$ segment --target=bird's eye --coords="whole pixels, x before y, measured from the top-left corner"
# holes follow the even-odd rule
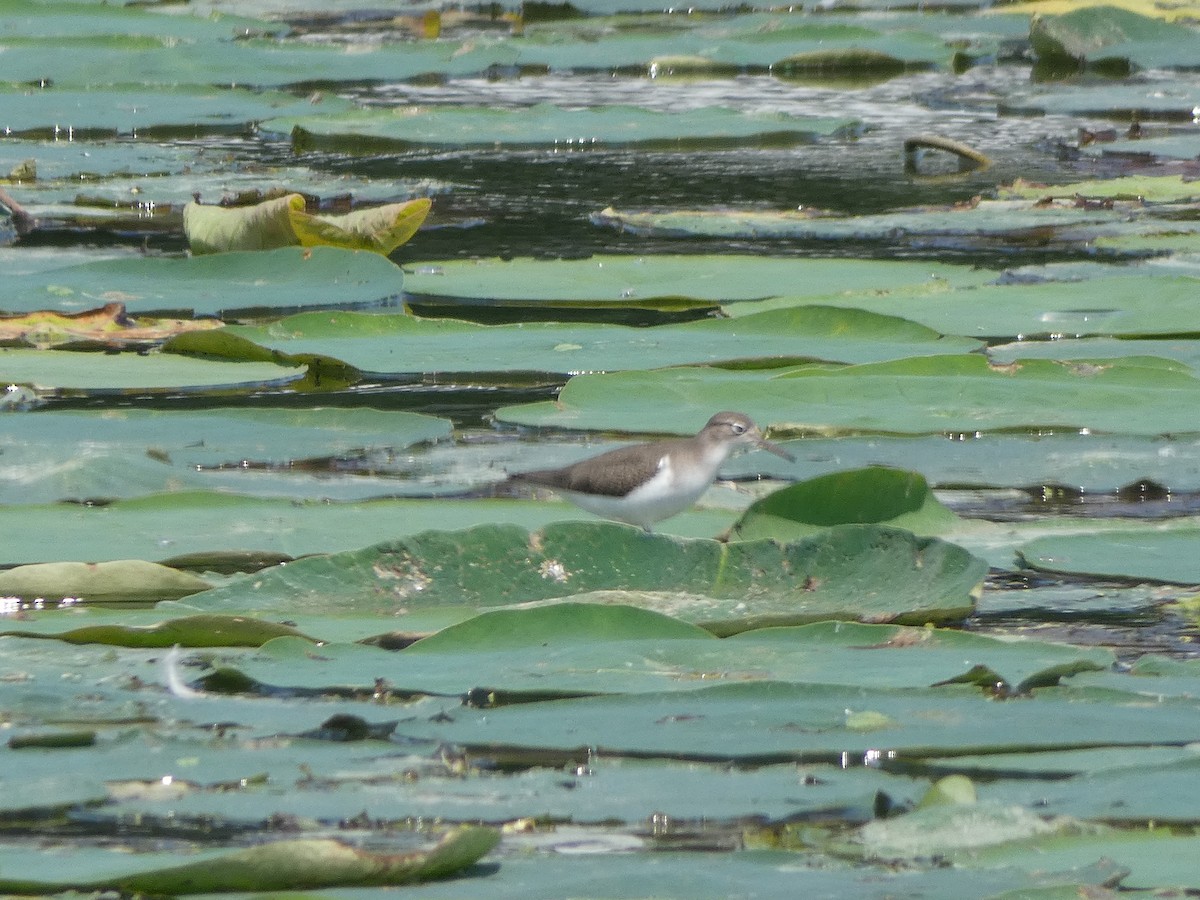
[[[746,432],[746,426],[740,423],[734,423],[730,424],[731,429],[735,435],[740,435]]]

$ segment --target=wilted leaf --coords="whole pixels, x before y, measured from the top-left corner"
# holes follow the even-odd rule
[[[123,303],[111,302],[102,307],[75,314],[65,314],[51,309],[11,316],[0,316],[0,343],[22,344],[42,349],[67,345],[98,345],[107,348],[116,348],[160,343],[179,333],[198,330],[209,330],[221,327],[222,322],[212,319],[163,319],[127,316]]]
[[[289,246],[331,246],[351,250],[367,250],[386,255],[412,237],[425,219],[431,207],[431,200],[424,198],[354,211],[340,215],[307,213],[304,197],[293,193],[250,206],[226,207],[188,203],[183,210],[184,230],[193,253],[199,254],[231,251],[272,249]]]
[[[300,243],[292,227],[291,212],[304,210],[305,200],[300,194],[289,194],[248,207],[225,207],[201,204],[193,202],[186,205],[183,213],[184,232],[193,253],[200,254],[235,251],[266,250],[296,245]]]
[[[328,245],[353,250],[369,250],[386,256],[413,236],[427,217],[432,205],[428,198],[420,198],[404,202],[354,211],[341,215],[316,215],[307,213],[301,208],[291,207],[289,214],[292,228],[300,244],[304,246]]]

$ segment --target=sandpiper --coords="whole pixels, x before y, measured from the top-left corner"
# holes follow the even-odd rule
[[[743,448],[764,449],[792,462],[795,458],[782,448],[769,442],[750,418],[742,413],[725,411],[715,414],[694,437],[639,444],[618,449],[560,468],[510,474],[508,481],[553,489],[565,499],[594,514],[640,527],[649,532],[653,524],[676,514],[691,506],[713,482],[721,465],[736,451]]]

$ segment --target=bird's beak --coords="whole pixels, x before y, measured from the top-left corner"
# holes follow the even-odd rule
[[[758,449],[764,450],[791,462],[795,462],[796,458],[791,453],[779,446],[761,437],[754,446]]]

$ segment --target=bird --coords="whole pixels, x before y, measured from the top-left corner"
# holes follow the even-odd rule
[[[613,450],[560,468],[510,473],[506,483],[552,489],[568,501],[595,515],[633,525],[651,533],[653,525],[692,506],[713,482],[721,465],[736,451],[747,448],[765,450],[793,462],[794,456],[766,439],[748,415],[725,410],[712,416],[696,436],[638,444]]]

